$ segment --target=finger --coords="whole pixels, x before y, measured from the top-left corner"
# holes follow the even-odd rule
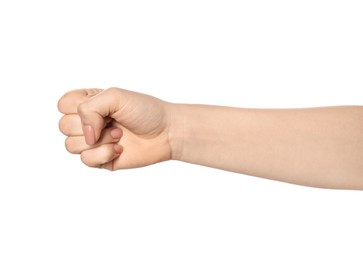
[[[65,115],[60,119],[59,124],[59,128],[61,132],[67,136],[79,136],[83,135],[82,125],[80,117],[76,114],[72,114],[68,115]]]
[[[81,120],[78,114],[66,114],[60,119],[59,124],[59,128],[62,133],[68,136],[77,136],[84,135],[83,133]],[[113,120],[110,118],[106,118],[105,122],[105,126],[110,124]]]
[[[103,91],[104,90],[96,88],[93,88],[89,89],[80,89],[71,91],[62,96],[58,102],[58,109],[61,113],[66,114],[76,114],[77,112],[77,107],[82,103],[86,101]]]
[[[81,159],[83,163],[90,167],[99,167],[97,168],[103,167],[119,156],[122,152],[122,146],[121,146],[117,144],[105,144],[95,148],[81,152]]]
[[[102,133],[100,140],[94,145],[88,145],[85,141],[84,136],[72,136],[67,138],[65,142],[66,147],[67,151],[73,154],[79,154],[84,151],[86,150],[93,149],[96,147],[101,146],[105,144],[117,143],[120,139],[122,136],[122,130],[118,128],[106,128]]]
[[[86,142],[90,145],[95,144],[99,138],[102,131],[106,124],[105,119],[109,116],[118,111],[121,101],[121,90],[116,88],[110,88],[104,91],[103,91],[91,99],[84,102],[79,105],[77,110],[82,122],[84,135],[85,135]]]

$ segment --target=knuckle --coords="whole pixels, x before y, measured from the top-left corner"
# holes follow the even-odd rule
[[[75,146],[74,145],[73,138],[69,137],[67,138],[66,138],[65,142],[65,146],[67,151],[72,154],[77,154],[78,152]]]
[[[86,165],[90,167],[98,167],[102,166],[109,165],[108,169],[110,170],[114,170],[112,165],[112,161],[114,158],[114,154],[111,148],[113,146],[111,145],[106,145],[102,147],[95,148],[95,150],[90,150],[84,151],[80,153],[80,158],[82,162]]]
[[[67,135],[68,130],[69,128],[69,124],[67,118],[67,116],[66,115],[62,117],[59,121],[59,129],[63,134]]]
[[[57,104],[58,111],[64,114],[64,99],[63,98],[64,97],[60,98]]]
[[[110,162],[110,160],[111,162],[114,156],[112,151],[110,150],[112,149],[106,149],[108,150],[104,151],[104,155],[101,159],[100,157],[100,164],[105,164]]]
[[[79,90],[75,91],[74,90],[66,93],[60,98],[57,105],[58,107],[58,109],[61,113],[66,114],[72,113],[73,110],[74,112],[74,106],[75,100],[78,96],[77,95],[77,91]]]
[[[69,105],[69,99],[73,98],[72,97],[72,95],[73,91],[68,91],[70,92],[66,92],[59,100],[57,104],[58,109],[61,113],[66,114],[68,109],[67,109]]]
[[[121,90],[119,88],[115,87],[111,87],[105,90],[108,92],[113,93],[117,93]]]
[[[116,98],[119,97],[120,93],[121,93],[121,89],[116,87],[111,87],[105,90],[105,94],[109,96],[110,97]]]
[[[86,165],[90,167],[93,167],[93,165],[89,159],[89,156],[88,158],[87,153],[83,152],[80,154],[80,158],[82,162]]]

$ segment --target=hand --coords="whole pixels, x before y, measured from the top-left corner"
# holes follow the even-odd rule
[[[73,153],[80,153],[82,162],[91,167],[100,167],[113,170],[140,167],[171,159],[171,148],[169,140],[170,118],[170,104],[154,97],[143,94],[116,88],[110,88],[106,90],[96,89],[85,89],[68,92],[59,100],[58,107],[63,116],[59,125],[61,131],[68,136],[66,143],[67,150]]]

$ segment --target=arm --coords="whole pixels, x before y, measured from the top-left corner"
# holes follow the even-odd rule
[[[249,109],[201,105],[172,104],[148,95],[117,88],[111,88],[106,90],[96,89],[76,90],[63,95],[58,104],[58,108],[64,115],[60,121],[60,130],[67,136],[66,143],[67,150],[81,155],[81,160],[88,166],[114,170],[141,167],[172,159],[280,181],[309,186],[325,188],[352,189],[363,189],[363,106],[330,107],[298,109]]]
[[[256,176],[276,180],[303,185],[326,188],[363,189],[363,107],[355,106],[300,109],[247,109],[199,105],[171,105],[173,121],[170,136],[173,159]]]

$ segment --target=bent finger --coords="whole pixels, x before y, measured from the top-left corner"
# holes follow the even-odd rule
[[[81,152],[81,159],[84,164],[90,167],[105,168],[107,168],[104,166],[108,164],[111,162],[121,154],[123,147],[118,144],[105,144],[95,148]]]
[[[73,154],[79,154],[84,151],[92,149],[102,145],[107,144],[117,143],[120,139],[122,136],[122,130],[118,128],[106,128],[102,133],[100,140],[94,145],[88,145],[85,141],[85,140],[84,136],[71,136],[66,139],[65,144],[67,151]]]
[[[96,88],[92,88],[88,89],[79,89],[68,92],[61,97],[58,102],[58,109],[61,113],[66,114],[76,114],[77,112],[77,107],[82,103],[86,101],[103,91],[102,89]]]
[[[79,116],[75,114],[71,114],[69,115],[65,115],[60,119],[59,124],[59,128],[62,133],[67,136],[78,136],[83,135],[83,132],[81,120]]]
[[[62,117],[59,122],[59,128],[62,133],[67,136],[78,136],[82,135],[83,137],[83,130],[81,120],[78,114],[67,114]],[[105,121],[105,127],[113,125],[112,124],[112,119],[110,118],[106,118]]]

